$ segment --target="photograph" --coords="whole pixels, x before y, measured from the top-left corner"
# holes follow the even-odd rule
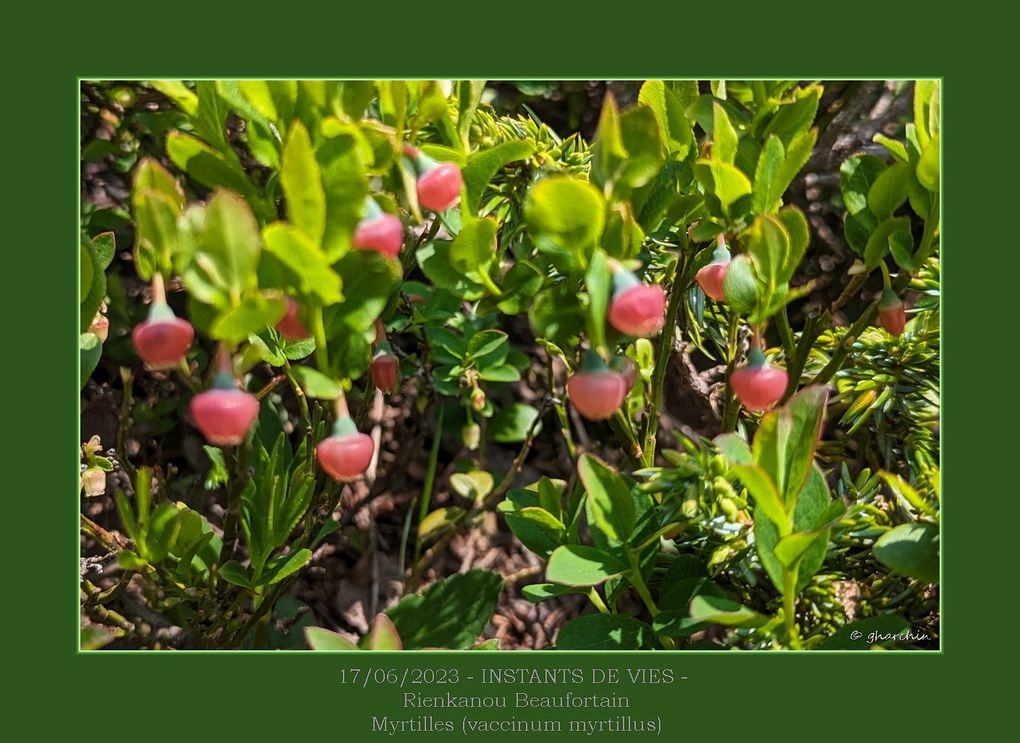
[[[941,654],[941,78],[534,79],[78,78],[79,200],[79,655],[131,651],[290,651],[303,656],[332,651],[508,651],[678,651],[758,651],[819,656],[826,650]],[[595,732],[663,732],[663,721],[624,716]],[[597,670],[564,667],[556,684],[598,682]],[[482,669],[481,685],[523,681],[495,664]],[[431,732],[428,726],[393,728],[372,718],[375,733]],[[433,694],[450,672],[436,667],[423,694]],[[339,684],[366,682],[346,665]],[[423,703],[404,694],[402,715]]]

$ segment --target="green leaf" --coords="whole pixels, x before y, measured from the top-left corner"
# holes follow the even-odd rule
[[[752,186],[747,176],[734,165],[714,160],[700,160],[695,163],[694,170],[696,176],[705,189],[716,196],[719,200],[724,210],[728,210],[731,205],[739,198],[752,192]]]
[[[503,584],[501,576],[490,571],[477,569],[438,581],[420,593],[406,596],[386,612],[402,638],[405,649],[436,648],[462,649],[471,646],[482,632],[496,609]]]
[[[254,216],[245,201],[228,192],[219,191],[210,200],[205,210],[204,222],[197,238],[196,252],[189,272],[198,275],[202,281],[227,293],[233,302],[238,302],[245,290],[256,285],[257,279],[256,273],[261,247],[260,236]]]
[[[180,183],[158,161],[151,157],[145,157],[140,160],[134,174],[132,192],[132,207],[136,212],[139,207],[139,201],[142,195],[148,192],[156,192],[165,198],[173,205],[175,213],[180,214],[184,210],[186,199]]]
[[[757,511],[761,512],[785,534],[790,530],[790,518],[787,514],[773,480],[766,470],[759,465],[734,465],[731,470],[738,477],[754,498],[757,505],[755,519],[757,524]]]
[[[529,321],[536,337],[548,340],[562,348],[571,348],[585,325],[585,318],[578,298],[567,282],[562,282],[542,290],[535,298],[528,312]]]
[[[82,234],[80,247],[81,275],[82,280],[80,312],[80,332],[85,333],[91,325],[102,303],[107,291],[107,284],[106,277],[91,240]],[[84,283],[88,278],[88,284]]]
[[[516,142],[506,142],[489,149],[482,150],[471,155],[462,171],[465,189],[465,199],[461,210],[472,217],[477,213],[480,201],[492,178],[509,163],[529,158],[534,152],[533,146],[527,142],[514,141]]]
[[[290,130],[283,153],[280,181],[287,203],[287,211],[291,222],[300,229],[317,245],[322,241],[326,223],[326,198],[320,171],[307,130],[300,121],[295,121]]]
[[[115,237],[115,233],[107,231],[96,235],[92,238],[92,243],[99,269],[105,271],[109,266],[113,259],[116,250]]]
[[[835,516],[830,506],[829,490],[823,475],[816,465],[797,499],[792,521],[794,531],[805,532],[819,529]],[[756,507],[754,514],[754,531],[756,548],[763,566],[777,589],[783,591],[783,566],[775,552],[781,538],[778,527]],[[807,585],[824,561],[828,544],[828,532],[826,528],[801,554],[798,569],[798,578],[795,590],[799,592]]]
[[[822,90],[822,85],[813,85],[808,87],[799,89],[794,94],[795,98],[793,102],[781,106],[779,110],[771,119],[762,134],[763,138],[775,134],[782,142],[787,150],[797,136],[811,127],[817,111]]]
[[[226,485],[229,481],[229,476],[222,450],[216,447],[207,445],[203,445],[203,450],[205,451],[210,463],[210,468],[204,481],[204,486],[205,490],[214,490],[219,487]]]
[[[140,570],[146,567],[149,563],[134,552],[130,550],[120,550],[116,556],[116,561],[119,567],[124,570]]]
[[[154,80],[146,84],[161,92],[170,99],[185,113],[191,117],[196,117],[198,109],[198,97],[183,81]]]
[[[554,583],[575,586],[594,586],[626,571],[629,567],[617,556],[592,547],[577,545],[558,546],[550,555],[546,571],[547,580]]]
[[[611,538],[621,542],[627,541],[634,529],[636,518],[635,506],[630,487],[620,474],[592,454],[583,454],[578,461],[578,473],[587,493],[592,513],[599,528]]]
[[[922,151],[927,147],[932,137],[940,132],[940,82],[936,80],[917,80],[914,86],[914,97],[913,106],[917,140]]]
[[[374,618],[369,633],[364,640],[365,648],[372,651],[398,651],[404,649],[402,641],[396,628],[388,617],[381,613]]]
[[[91,625],[90,626],[82,627],[80,631],[80,649],[83,651],[93,651],[101,649],[116,639],[112,633],[101,626]]]
[[[542,284],[543,274],[532,264],[524,260],[516,260],[502,280],[502,295],[497,305],[500,312],[510,315],[519,314],[526,311],[531,305]]]
[[[488,472],[481,470],[473,470],[465,473],[456,473],[450,476],[450,484],[453,490],[463,497],[472,500],[480,500],[490,493],[495,485],[493,476]]]
[[[430,512],[418,525],[418,538],[424,542],[440,536],[449,528],[460,521],[466,512],[463,508],[456,506],[449,506],[436,509]]]
[[[890,138],[880,133],[873,136],[873,141],[883,146],[887,149],[894,159],[900,162],[910,162],[910,156],[904,144],[900,141]]]
[[[209,188],[226,188],[246,196],[254,196],[253,186],[242,169],[225,158],[223,154],[194,136],[177,131],[168,133],[166,146],[168,156],[173,163],[201,184]]]
[[[719,161],[733,165],[736,156],[738,143],[738,136],[724,108],[717,100],[713,105],[712,160]]]
[[[174,203],[162,193],[150,190],[134,193],[134,212],[136,227],[134,252],[139,275],[143,280],[149,280],[155,270],[167,275],[172,271],[175,255],[180,254],[179,245],[180,241],[178,223],[180,212]]]
[[[277,583],[306,566],[312,559],[312,550],[304,548],[268,562],[259,582],[259,585],[268,586]]]
[[[468,150],[470,129],[485,86],[485,80],[465,80],[456,82],[456,91],[458,107],[457,130],[464,148]]]
[[[533,406],[521,403],[513,403],[500,407],[487,426],[492,440],[498,443],[516,443],[523,442],[539,414],[538,410]]]
[[[876,179],[886,169],[886,162],[876,155],[854,155],[844,161],[840,168],[840,177],[842,197],[849,216],[867,232],[875,228],[878,223],[868,206],[868,195]]]
[[[903,635],[909,631],[909,624],[902,616],[894,614],[886,614],[852,622],[841,627],[817,646],[818,650],[863,650],[877,646],[888,647],[896,643],[895,635]]]
[[[914,263],[914,247],[913,236],[909,229],[896,229],[889,236],[889,247],[890,253],[898,266],[909,273],[917,273],[921,268]]]
[[[436,286],[446,290],[468,301],[475,301],[484,296],[486,292],[485,287],[477,281],[471,279],[453,265],[450,251],[452,243],[448,241],[437,240],[426,244],[417,250],[416,257],[419,266],[427,278]]]
[[[517,538],[527,549],[545,559],[549,557],[550,553],[561,545],[565,537],[565,526],[561,521],[543,508],[535,507],[528,507],[509,513],[504,514],[507,524]]]
[[[464,223],[461,230],[449,247],[449,257],[451,265],[461,273],[473,278],[472,274],[486,271],[495,258],[496,252],[496,234],[499,226],[495,219],[488,218],[477,220],[473,219]]]
[[[878,474],[889,487],[893,494],[905,502],[906,506],[916,512],[920,512],[937,519],[938,513],[906,480],[897,474],[880,470]]]
[[[596,248],[585,276],[585,282],[589,299],[588,308],[588,318],[589,338],[595,348],[605,348],[606,344],[605,333],[605,323],[611,297],[612,285],[612,276],[609,268],[607,254],[600,248]]]
[[[582,594],[587,593],[587,589],[548,583],[539,583],[521,587],[521,593],[524,598],[532,603],[540,603],[546,600],[560,596],[570,594]]]
[[[483,380],[496,382],[509,383],[515,382],[521,380],[521,374],[517,368],[508,364],[501,364],[483,368],[479,372],[479,377]]]
[[[282,318],[286,310],[285,302],[278,296],[269,296],[257,293],[249,293],[244,296],[241,301],[216,318],[210,329],[211,337],[232,344],[239,344],[251,335],[267,326],[273,325]]]
[[[662,138],[662,133],[654,113],[648,106],[638,105],[627,110],[620,118],[620,131],[626,152],[626,156],[620,176],[621,181],[631,188],[638,188],[650,182],[658,173],[664,164],[666,151]]]
[[[872,550],[876,559],[894,572],[914,578],[926,583],[937,583],[939,579],[939,531],[936,526],[926,523],[910,523],[900,525],[883,534],[875,543]]]
[[[911,166],[907,163],[896,162],[888,167],[878,175],[868,192],[867,198],[868,208],[878,221],[887,220],[907,199]]]
[[[355,250],[344,256],[335,266],[342,280],[344,300],[341,304],[332,306],[333,311],[327,324],[327,333],[331,343],[343,334],[343,329],[365,332],[372,328],[376,319],[382,312],[400,280],[399,264],[375,251],[367,250]]]
[[[916,167],[916,175],[921,184],[929,191],[937,194],[940,189],[940,138],[937,133],[931,139],[927,146],[923,150]]]
[[[650,626],[634,618],[624,615],[602,614],[588,614],[576,618],[564,625],[559,632],[556,639],[556,649],[561,650],[638,650],[649,646],[654,636]]]
[[[336,633],[319,627],[305,627],[304,631],[306,640],[311,650],[326,651],[356,651],[360,649],[355,643]]]
[[[467,345],[466,357],[480,362],[498,350],[503,350],[500,359],[505,358],[508,345],[508,336],[504,331],[490,329],[481,331],[473,335]]]
[[[810,129],[796,135],[786,149],[784,161],[777,174],[771,190],[779,197],[783,195],[794,179],[809,160],[814,148],[818,134],[817,129]]]
[[[790,569],[800,560],[816,541],[823,538],[828,539],[827,533],[823,535],[815,531],[807,531],[803,532],[794,532],[780,539],[774,549],[775,556],[785,568]]]
[[[368,106],[376,95],[376,85],[374,81],[368,80],[349,80],[341,83],[340,105],[345,114],[355,120],[362,118]]]
[[[740,315],[748,314],[756,307],[759,301],[759,288],[752,260],[747,254],[742,254],[735,257],[731,262],[724,280],[724,293],[728,304],[732,311]]]
[[[736,434],[732,433],[720,435],[713,440],[719,452],[732,464],[737,465],[749,465],[753,463],[753,456],[750,448],[746,442]]]
[[[554,176],[539,181],[529,190],[525,203],[525,217],[533,234],[548,236],[562,247],[587,254],[601,236],[605,221],[605,206],[602,194],[590,183],[563,176]]]
[[[777,215],[785,228],[789,239],[789,251],[783,269],[783,275],[787,277],[787,282],[792,278],[805,253],[810,241],[810,235],[808,223],[802,211],[794,205],[790,205],[779,210]]]
[[[342,389],[340,383],[311,367],[303,366],[294,366],[291,371],[301,386],[306,396],[317,399],[336,400]]]
[[[296,287],[303,295],[314,298],[319,304],[328,305],[342,301],[340,278],[333,269],[321,248],[296,227],[280,222],[276,222],[264,228],[263,235],[267,251],[287,267],[294,276]]]
[[[776,215],[762,214],[757,217],[753,223],[741,236],[749,254],[753,256],[760,277],[767,287],[766,300],[781,287],[789,282],[800,256],[791,252],[790,239],[783,223]]]
[[[89,379],[97,366],[102,354],[102,349],[103,345],[99,340],[97,336],[90,332],[80,334],[80,388],[83,389]]]
[[[250,578],[247,571],[240,563],[235,560],[231,560],[221,565],[218,570],[218,576],[229,583],[245,588],[251,587]]]
[[[603,103],[598,126],[592,148],[591,173],[592,180],[601,187],[617,179],[620,170],[627,157],[627,151],[624,145],[620,126],[618,108],[613,95],[607,95]]]
[[[684,113],[684,105],[675,92],[661,80],[649,80],[642,85],[638,98],[639,102],[650,107],[654,114],[661,129],[666,148],[673,159],[680,161],[685,159],[694,143],[694,139],[691,125]]]
[[[814,385],[799,390],[778,413],[785,432],[778,444],[784,447],[785,451],[781,461],[785,471],[782,477],[782,487],[791,493],[799,493],[807,480],[814,460],[814,455],[821,433],[828,395],[827,388],[823,385]],[[780,495],[787,499],[784,493],[780,491]]]
[[[315,482],[314,477],[307,474],[292,479],[289,487],[282,487],[275,491],[274,498],[274,518],[268,535],[270,544],[276,549],[284,546],[311,503]]]
[[[711,595],[701,594],[694,597],[690,602],[689,615],[691,620],[695,622],[703,622],[736,627],[758,627],[766,624],[769,618],[731,600]]]
[[[864,250],[864,258],[865,264],[869,269],[876,268],[890,250],[892,235],[898,231],[906,231],[909,235],[910,227],[910,217],[891,217],[885,220],[871,233]]]
[[[785,159],[785,153],[781,142],[778,137],[772,135],[766,141],[759,156],[756,168],[753,187],[752,210],[758,213],[771,212],[778,208],[785,185],[781,184],[781,169]]]
[[[349,250],[352,237],[357,224],[361,219],[368,191],[367,164],[373,156],[370,144],[358,126],[351,124],[344,124],[329,129],[326,140],[320,144],[315,153],[325,195],[325,230],[321,241],[328,260],[332,262],[340,258]]]

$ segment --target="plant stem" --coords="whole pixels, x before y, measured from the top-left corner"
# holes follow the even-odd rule
[[[795,345],[794,336],[790,325],[786,307],[785,306],[775,315],[776,323],[776,327],[780,335],[781,341],[788,366],[795,354]]]
[[[653,599],[641,573],[641,569],[637,559],[633,551],[627,549],[628,558],[631,564],[630,578],[632,583],[653,619],[658,615],[659,610]]]
[[[783,612],[788,644],[793,649],[801,649],[801,644],[795,618],[796,591],[797,575],[798,571],[795,567],[792,571],[784,571]]]
[[[557,415],[564,444],[571,462],[575,461],[577,457],[576,447],[574,443],[570,429],[569,421],[562,396],[558,394],[553,367],[553,357],[547,353],[548,359],[547,372],[549,395]]]
[[[678,314],[683,302],[687,280],[686,271],[680,273],[675,262],[664,328],[658,343],[646,409],[643,434],[643,448],[642,457],[644,466],[649,467],[654,465],[659,424],[659,412],[661,408],[664,382],[670,356],[674,349]]]
[[[589,599],[599,612],[603,614],[607,614],[610,613],[608,608],[595,588],[591,587],[587,595]]]
[[[430,453],[418,511],[418,524],[420,525],[428,514],[433,490],[443,427],[445,407],[438,405],[438,413],[435,431]],[[421,540],[419,535],[415,539],[414,560],[417,564],[421,554]]]
[[[631,569],[628,575],[633,585],[649,612],[653,621],[659,613],[659,609],[653,599],[641,572],[640,565],[634,551],[626,549],[629,561],[631,565]],[[673,638],[657,636],[665,649],[675,649],[676,646]]]
[[[624,452],[631,465],[639,465],[643,461],[642,450],[629,418],[622,410],[616,410],[608,421],[617,438],[624,447]]]
[[[793,357],[787,359],[788,385],[780,404],[784,403],[796,392],[812,346],[818,335],[819,322],[817,317],[809,317],[803,329]]]
[[[330,370],[327,343],[326,339],[322,309],[321,307],[315,307],[311,315],[311,320],[313,336],[315,341],[315,351],[316,363],[318,370],[324,374],[329,375]]]
[[[735,319],[731,316],[729,322],[727,345],[728,361],[727,365],[724,403],[723,410],[723,432],[730,432],[735,430],[739,411],[739,405],[735,404],[735,398],[729,381],[736,365],[737,357],[737,342],[739,326]]]

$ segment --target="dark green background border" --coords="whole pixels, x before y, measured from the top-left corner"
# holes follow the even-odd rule
[[[944,76],[945,228],[951,247],[944,283],[944,375],[949,394],[943,409],[944,492],[948,506],[942,653],[933,654],[803,655],[756,653],[605,656],[549,654],[370,656],[375,666],[464,664],[670,666],[689,679],[675,686],[633,692],[643,714],[657,709],[671,737],[709,733],[758,738],[760,728],[773,728],[788,740],[814,740],[834,732],[886,741],[898,733],[931,733],[956,711],[986,727],[985,703],[1002,696],[981,683],[990,664],[1006,663],[1014,642],[1002,598],[1014,596],[1008,499],[1016,498],[1007,469],[1013,436],[995,436],[990,419],[1003,408],[998,335],[989,318],[1006,317],[1015,209],[1004,202],[1015,190],[1015,117],[1001,108],[1015,94],[999,71],[1015,68],[1011,22],[990,23],[971,2],[968,17],[936,17],[934,6],[846,5],[827,18],[815,2],[802,11],[778,3],[762,17],[743,16],[733,4],[692,6],[668,14],[628,2],[609,17],[592,8],[494,4],[492,8],[425,10],[403,16],[394,8],[374,21],[356,7],[339,13],[277,4],[274,9],[206,3],[191,12],[181,3],[115,10],[108,4],[31,19],[19,7],[7,21],[9,43],[36,42],[7,61],[3,114],[5,213],[6,427],[3,622],[5,680],[21,699],[4,701],[30,720],[37,740],[50,725],[75,728],[74,737],[126,737],[211,739],[323,733],[352,741],[373,700],[396,699],[394,691],[355,692],[338,687],[336,670],[348,659],[329,655],[77,655],[68,597],[75,595],[77,432],[75,266],[66,247],[77,239],[77,76],[309,76],[636,77],[809,76],[813,78]]]

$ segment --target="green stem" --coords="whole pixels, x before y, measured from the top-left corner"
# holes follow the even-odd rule
[[[595,588],[591,587],[587,595],[592,604],[597,608],[600,613],[605,614],[610,613],[608,608]]]
[[[793,649],[801,649],[801,645],[795,615],[797,572],[795,568],[789,571],[784,571],[783,612],[788,645]]]
[[[736,366],[737,354],[737,340],[739,325],[735,317],[731,316],[728,330],[727,347],[728,358],[726,376],[725,394],[723,410],[723,432],[730,432],[736,429],[739,407],[735,402],[735,398],[729,380]]]
[[[493,281],[486,268],[482,268],[477,272],[483,284],[492,296],[498,297],[502,297],[502,292],[498,286]]]
[[[677,264],[674,263],[672,282],[663,331],[659,340],[652,376],[642,438],[644,443],[642,455],[644,466],[649,467],[654,465],[659,424],[659,412],[661,408],[664,382],[670,355],[674,349],[678,313],[682,306],[687,280],[686,272],[678,277]]]
[[[629,575],[631,582],[648,610],[650,615],[653,620],[659,614],[659,610],[642,575],[640,565],[634,551],[626,549],[631,568]],[[676,649],[675,641],[669,637],[657,636],[665,649]]]
[[[632,465],[639,465],[643,460],[641,445],[636,436],[629,418],[622,410],[616,410],[608,421],[617,438],[624,447],[625,454]]]
[[[306,448],[307,462],[310,468],[312,464],[312,458],[314,450],[311,439],[313,432],[313,426],[311,414],[306,396],[298,381],[294,375],[289,361],[285,361],[284,371],[286,378],[292,389],[298,402],[301,413],[305,423]]]
[[[418,510],[418,525],[422,523],[428,514],[433,490],[443,427],[445,407],[438,405],[438,413],[436,427],[429,457],[426,474]],[[421,552],[421,540],[417,535],[415,541],[414,560],[416,564],[420,558]]]
[[[780,335],[781,341],[788,367],[795,353],[795,342],[793,333],[790,325],[786,307],[785,306],[775,315],[776,323],[776,327]]]
[[[312,331],[315,342],[315,350],[316,364],[320,372],[329,375],[330,370],[327,343],[326,339],[322,308],[316,306],[311,314]]]
[[[628,558],[631,564],[630,577],[631,581],[650,614],[653,620],[658,615],[659,610],[653,599],[641,573],[640,565],[633,551],[627,549]]]
[[[882,274],[883,284],[883,289],[888,289],[891,287],[891,283],[889,271],[884,259],[879,262],[879,266]]]
[[[877,312],[879,300],[875,300],[865,309],[857,320],[851,325],[843,339],[824,368],[811,380],[811,384],[826,384],[840,368],[856,339],[872,322]]]
[[[803,329],[793,357],[787,359],[788,386],[782,399],[781,404],[786,402],[796,391],[813,344],[819,334],[819,323],[817,317],[812,317],[807,320]]]
[[[923,234],[918,248],[913,257],[914,266],[920,267],[927,259],[933,251],[935,246],[934,237],[934,232],[939,220],[939,203],[936,197],[932,203],[928,219],[925,220]]]
[[[569,420],[563,400],[563,397],[559,394],[556,385],[552,362],[552,357],[548,355],[547,373],[549,393],[560,425],[561,432],[568,455],[571,461],[576,461],[577,457],[576,447],[573,440],[570,428]]]

